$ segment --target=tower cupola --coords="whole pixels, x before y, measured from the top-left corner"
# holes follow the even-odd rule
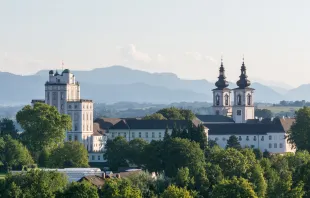
[[[219,71],[219,75],[218,80],[215,84],[215,86],[219,89],[223,89],[229,86],[229,84],[227,80],[226,82],[225,69],[223,65],[223,61],[221,58],[221,65]]]
[[[243,62],[241,68],[241,75],[239,76],[239,80],[237,82],[237,86],[241,89],[243,89],[249,87],[251,84],[250,80],[248,80],[248,77],[246,73],[246,67],[244,63],[244,59],[243,57]]]

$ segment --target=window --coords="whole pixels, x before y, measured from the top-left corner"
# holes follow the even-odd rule
[[[161,132],[159,132],[159,138],[163,137],[161,136]]]
[[[95,156],[93,154],[92,156],[92,160],[95,160]]]
[[[269,148],[272,148],[272,144],[270,142],[269,144]]]
[[[274,143],[274,148],[277,148],[277,143]]]
[[[88,131],[89,130],[89,126],[87,124],[86,130]]]
[[[77,135],[75,135],[74,140],[77,141],[78,141],[78,139]]]
[[[252,150],[254,147],[255,149],[255,145],[251,145]]]
[[[118,136],[121,136],[121,134],[122,133],[118,132]]]
[[[261,141],[264,141],[264,136],[262,136],[261,139]]]
[[[238,141],[242,141],[242,137],[240,135],[238,139],[240,140]]]
[[[65,99],[64,98],[64,93],[62,91],[61,96],[61,100]]]
[[[141,132],[139,132],[139,138],[141,138]]]
[[[148,132],[145,132],[145,137],[148,138]]]
[[[247,104],[250,106],[252,102],[251,101],[251,95],[249,93],[247,96]]]
[[[98,160],[100,160],[100,155],[98,155]]]
[[[85,114],[83,114],[83,120],[85,120]]]
[[[269,140],[272,140],[272,136],[270,134],[269,136]]]
[[[256,136],[254,136],[253,140],[256,141]]]
[[[69,142],[70,141],[72,141],[72,136],[70,134],[68,137]]]
[[[226,141],[226,138],[224,137],[221,139],[224,141]]]
[[[69,109],[73,108],[71,107],[73,106],[69,105]]]
[[[78,127],[76,123],[75,126],[75,131],[78,131]]]
[[[220,99],[219,95],[216,95],[216,104],[218,107],[220,103]]]
[[[155,134],[156,133],[152,132],[152,138],[155,138]]]
[[[215,138],[215,141],[218,141],[218,138]]]
[[[56,100],[56,96],[57,94],[58,93],[54,92],[52,94],[52,99],[55,100]]]
[[[239,95],[241,94],[237,95],[237,105],[241,105],[241,95]]]
[[[112,132],[112,138],[116,137],[115,136],[114,132]]]
[[[279,148],[283,148],[283,144],[281,142],[279,145]]]
[[[240,116],[241,116],[241,110],[237,110],[237,115]]]
[[[78,107],[77,105],[74,106],[76,110]]]
[[[126,132],[124,132],[124,136],[126,139]]]
[[[229,105],[229,97],[226,93],[225,98],[225,104],[226,106]]]
[[[135,132],[132,132],[132,138],[135,138]]]
[[[249,136],[246,136],[246,140],[249,141]]]

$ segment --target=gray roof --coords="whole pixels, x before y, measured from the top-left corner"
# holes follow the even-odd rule
[[[122,120],[110,128],[111,129],[163,129],[167,128],[167,127],[171,129],[176,125],[176,127],[187,128],[189,124],[189,122],[193,123],[193,122],[185,120],[146,120],[124,119]]]
[[[235,121],[231,118],[226,116],[220,115],[196,115],[196,116],[201,122],[206,123],[219,123],[223,122],[224,124],[224,122],[235,123]]]
[[[250,124],[252,123],[248,123],[218,124],[205,124],[203,125],[209,129],[209,135],[245,135],[249,134],[254,135],[265,135],[268,133],[284,133],[285,131],[284,127],[281,122],[276,122],[274,123],[267,123],[269,124],[261,123],[256,123]]]

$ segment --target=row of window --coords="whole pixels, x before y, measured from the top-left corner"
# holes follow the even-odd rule
[[[252,97],[249,93],[247,96],[247,105],[251,105],[252,103]],[[228,106],[229,104],[229,97],[226,93],[224,97],[225,103],[225,105]],[[237,95],[237,105],[241,105],[242,104],[241,101],[241,95],[239,95],[241,94]],[[216,105],[219,106],[220,104],[220,97],[217,93],[216,98]]]
[[[283,148],[283,144],[281,143],[279,143],[279,148]],[[270,142],[269,144],[269,148],[272,148],[272,144]],[[277,143],[274,143],[274,148],[277,148]]]
[[[122,136],[122,133],[125,138],[127,137],[127,133],[125,132],[123,133],[119,132],[118,131],[117,136]],[[149,138],[149,132],[145,132],[144,135],[145,138]],[[132,138],[136,138],[136,133],[134,132],[132,132],[131,135]],[[155,138],[155,132],[151,132],[151,137],[154,138]],[[113,139],[116,135],[116,132],[112,132],[112,137]],[[139,138],[142,138],[142,132],[139,132],[138,135]],[[159,131],[158,137],[160,138],[162,137],[162,133],[160,132]]]
[[[247,141],[251,141],[250,140],[249,136],[246,136],[245,140]],[[268,136],[269,140],[272,140],[272,138],[273,140],[272,135],[270,135]],[[241,141],[243,140],[241,135],[240,137],[239,135],[238,140]],[[257,136],[254,136],[253,139],[253,141],[256,141],[257,140]],[[261,141],[264,141],[265,137],[264,139],[264,136],[261,136]],[[224,137],[221,139],[224,141],[228,140]],[[218,141],[218,138],[215,138],[215,141]],[[280,139],[283,137],[280,135],[279,138]],[[274,140],[276,140],[276,136],[275,135]],[[285,140],[285,135],[284,138]]]
[[[72,135],[69,135],[68,137],[68,141],[72,141]],[[76,135],[74,135],[74,141],[78,141],[78,136]]]
[[[101,156],[99,154],[97,157],[97,160],[101,160]],[[91,159],[94,160],[95,160],[95,155],[92,155]]]

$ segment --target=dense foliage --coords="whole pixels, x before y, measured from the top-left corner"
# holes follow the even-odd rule
[[[195,116],[191,110],[184,109],[180,109],[175,107],[171,107],[169,108],[164,108],[159,110],[155,113],[154,114],[145,116],[143,119],[149,119],[164,120],[168,119],[169,120],[192,120]]]

